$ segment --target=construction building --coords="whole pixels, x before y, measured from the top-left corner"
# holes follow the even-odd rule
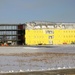
[[[46,22],[28,22],[30,23],[26,23],[25,38],[25,43],[28,45],[46,45],[50,44],[54,45],[67,44],[74,44],[75,42],[75,23],[60,23]]]
[[[21,45],[25,44],[25,37],[24,39],[25,31],[25,24],[0,24],[0,45],[4,45],[8,44],[9,45]]]

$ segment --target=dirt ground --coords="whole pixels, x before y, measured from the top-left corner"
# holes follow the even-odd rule
[[[6,54],[0,54],[0,60],[1,58],[0,63],[0,72],[17,72],[15,71],[20,72],[20,70],[25,72],[26,71],[36,70],[34,71],[42,70],[49,70],[56,69],[60,68],[58,69],[63,68],[61,69],[68,68],[75,68],[75,54],[71,53],[72,54],[68,53],[48,53],[50,52],[46,53],[41,53],[37,52],[39,53],[20,53]],[[33,74],[36,75],[40,75],[38,74]],[[70,74],[65,74],[68,75],[72,75]]]
[[[17,48],[17,47],[15,48],[11,47],[13,48],[7,47],[9,48],[3,47],[1,47],[0,50],[0,72],[14,72],[25,71],[23,72],[28,71],[32,71],[47,70],[62,69],[75,68],[75,46],[66,46],[64,47],[51,47],[53,48],[49,47],[50,48],[43,47],[39,48],[41,47],[21,47]]]

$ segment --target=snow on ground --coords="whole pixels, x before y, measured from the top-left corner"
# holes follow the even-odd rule
[[[22,71],[33,70],[44,70],[57,69],[64,68],[62,69],[67,68],[75,68],[75,54],[67,54],[59,53],[61,54],[57,53],[24,53],[20,54],[13,54],[9,55],[11,54],[4,55],[0,55],[0,71],[10,71],[8,70],[13,71],[11,70],[15,71],[24,70]]]
[[[32,70],[36,71],[37,69],[37,71],[42,70],[47,70],[60,69],[71,68],[75,68],[75,46],[67,46],[55,47],[51,47],[47,46],[49,47],[0,47],[0,72],[12,72],[16,71],[14,72],[23,71],[34,71]]]

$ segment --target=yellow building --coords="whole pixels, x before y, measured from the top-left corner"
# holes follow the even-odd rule
[[[75,32],[74,25],[72,24],[67,24],[67,26],[65,22],[65,25],[63,22],[62,24],[58,23],[59,24],[53,23],[45,23],[47,24],[43,23],[37,24],[36,25],[33,23],[29,24],[28,24],[25,32],[26,34],[25,35],[26,41],[24,42],[28,45],[46,45],[51,44],[55,45],[62,44],[70,44],[75,42]]]

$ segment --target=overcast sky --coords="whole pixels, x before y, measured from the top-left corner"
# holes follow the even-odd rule
[[[75,22],[75,0],[0,0],[0,24],[3,23],[23,23],[33,21],[43,21],[58,22]]]

